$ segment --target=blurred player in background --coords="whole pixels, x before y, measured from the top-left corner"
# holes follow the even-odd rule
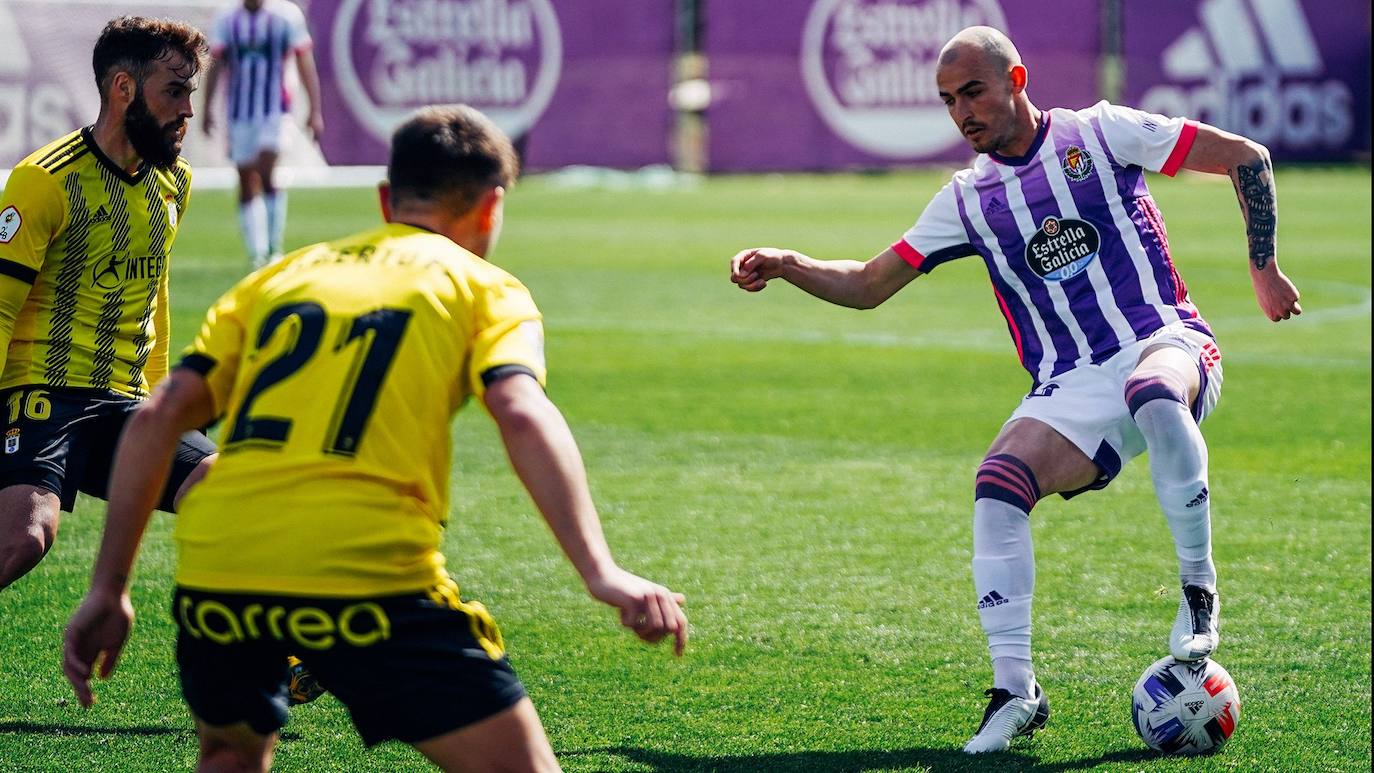
[[[209,136],[216,126],[215,103],[222,70],[229,70],[224,102],[228,117],[228,153],[239,174],[239,215],[242,237],[255,269],[282,256],[287,206],[286,192],[278,188],[273,177],[283,137],[284,121],[290,120],[290,95],[286,88],[287,60],[294,58],[309,104],[308,129],[317,140],[324,128],[318,75],[312,52],[312,41],[301,9],[288,0],[244,0],[218,17],[209,36],[213,59],[206,80],[203,131]]]
[[[499,427],[512,465],[593,597],[619,609],[621,622],[650,643],[672,635],[679,655],[688,639],[681,595],[618,568],[605,542],[576,445],[561,414],[546,396],[541,317],[523,284],[484,260],[501,228],[504,196],[518,170],[510,142],[484,115],[466,106],[425,108],[399,128],[392,139],[388,186],[382,190],[386,226],[303,249],[238,284],[216,303],[193,347],[124,433],[114,470],[122,485],[113,495],[90,592],[69,625],[63,667],[84,706],[92,700],[88,681],[99,658],[102,677],[112,673],[132,622],[127,578],[178,433],[224,416],[223,453],[212,474],[192,492],[176,522],[179,557],[174,605],[183,693],[199,726],[203,767],[266,770],[285,715],[286,674],[281,655],[293,650],[349,711],[366,744],[401,739],[447,770],[556,770],[558,766],[535,711],[507,660],[499,630],[480,603],[462,600],[438,550],[448,513],[451,415],[471,396],[481,400]]]
[[[1029,513],[1039,499],[1056,492],[1068,497],[1108,485],[1126,461],[1148,449],[1154,487],[1174,540],[1183,588],[1167,649],[1180,661],[1207,658],[1218,644],[1219,606],[1211,547],[1206,447],[1198,425],[1216,405],[1222,382],[1219,349],[1173,266],[1163,220],[1144,183],[1144,169],[1174,175],[1180,168],[1231,176],[1236,188],[1249,242],[1249,272],[1261,311],[1273,322],[1301,313],[1297,291],[1275,262],[1276,197],[1268,150],[1254,142],[1198,122],[1149,114],[1103,102],[1084,110],[1040,110],[1027,98],[1027,70],[1010,40],[990,27],[972,27],[958,33],[941,51],[936,74],[938,90],[962,135],[980,156],[940,191],[901,240],[866,262],[816,260],[799,253],[769,248],[744,250],[732,259],[732,281],[754,293],[779,277],[831,303],[859,308],[876,307],[916,278],[955,258],[977,255],[984,261],[1021,362],[1033,378],[1032,389],[1005,424],[976,473],[973,520],[975,597],[995,673],[982,723],[964,750],[971,753],[1005,750],[1015,736],[1029,734],[1044,724],[1050,708],[1031,666],[1031,615],[1034,569]]]
[[[61,510],[71,511],[78,490],[104,498],[115,445],[127,417],[167,373],[169,337],[168,264],[171,248],[188,206],[191,167],[179,156],[187,122],[193,116],[191,96],[206,55],[206,41],[198,30],[178,22],[122,16],[108,23],[94,45],[93,70],[102,101],[95,123],[55,140],[15,166],[0,200],[0,351],[5,352],[0,387],[0,410],[4,411],[4,444],[0,459],[0,589],[9,585],[35,567],[55,542]],[[201,433],[186,432],[162,472],[168,478],[153,504],[169,512],[209,464],[214,447]]]

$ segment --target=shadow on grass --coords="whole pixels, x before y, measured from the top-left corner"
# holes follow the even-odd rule
[[[909,768],[949,771],[1013,770],[1040,773],[1058,773],[1092,768],[1102,764],[1141,762],[1159,757],[1157,753],[1142,749],[1117,750],[1095,757],[1041,764],[1036,755],[1021,750],[973,758],[956,748],[916,748],[897,750],[822,751],[723,756],[690,756],[658,751],[623,747],[607,748],[560,752],[559,757],[571,762],[580,757],[607,756],[648,768],[656,773],[684,773],[692,771],[710,771],[714,773],[753,773],[759,771],[792,771],[811,773],[858,773],[862,771]]]
[[[135,726],[117,727],[57,724],[25,722],[0,722],[0,734],[28,734],[62,736],[101,735],[144,736],[164,736],[183,735],[193,739],[196,734],[194,728],[188,727]],[[298,734],[287,731],[280,734],[281,740],[294,740],[300,738]]]

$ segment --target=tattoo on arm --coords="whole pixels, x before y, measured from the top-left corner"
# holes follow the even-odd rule
[[[1236,167],[1233,179],[1246,221],[1250,260],[1256,270],[1263,270],[1275,256],[1276,212],[1276,194],[1273,182],[1272,168],[1266,159],[1259,159]]]

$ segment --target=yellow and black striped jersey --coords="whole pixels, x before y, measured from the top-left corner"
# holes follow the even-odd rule
[[[448,510],[451,417],[470,396],[481,396],[493,375],[514,367],[545,381],[541,317],[526,288],[511,276],[440,235],[407,225],[393,224],[335,241],[307,247],[244,279],[214,305],[181,364],[204,375],[222,423],[220,434],[221,454],[209,475],[180,504],[175,533],[179,547],[178,584],[195,589],[333,596],[366,595],[423,590],[445,580],[439,545]]]
[[[167,286],[168,256],[189,198],[191,171],[184,159],[167,171],[145,164],[131,175],[103,154],[87,127],[69,134],[30,155],[13,170],[0,200],[0,273],[32,285],[16,317],[0,377],[0,388],[27,385],[100,389],[140,399],[167,372],[169,315]]]

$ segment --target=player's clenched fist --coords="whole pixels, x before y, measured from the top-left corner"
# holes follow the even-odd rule
[[[1251,271],[1253,285],[1259,306],[1265,315],[1272,321],[1276,322],[1289,319],[1303,312],[1299,303],[1300,293],[1290,279],[1279,270],[1277,264],[1271,264],[1265,271]]]
[[[768,281],[782,275],[786,262],[790,255],[790,251],[773,248],[750,248],[737,253],[731,260],[731,280],[746,291],[755,292],[763,290]]]
[[[619,609],[621,623],[646,642],[655,643],[670,635],[675,638],[674,653],[679,656],[683,654],[688,638],[688,625],[686,617],[681,608],[685,601],[685,596],[631,573],[617,568],[604,576],[587,582],[588,592],[595,598]]]

